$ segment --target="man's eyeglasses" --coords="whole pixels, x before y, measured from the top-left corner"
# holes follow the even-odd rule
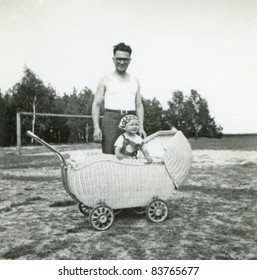
[[[120,63],[123,61],[125,63],[127,63],[131,60],[128,58],[115,58],[116,61]]]

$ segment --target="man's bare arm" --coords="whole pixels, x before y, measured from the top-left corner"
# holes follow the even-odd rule
[[[95,141],[102,141],[102,132],[100,128],[99,122],[100,114],[100,107],[102,102],[103,102],[105,90],[105,82],[106,80],[104,76],[103,78],[101,78],[98,84],[97,89],[95,95],[94,101],[92,105],[92,116],[94,128],[94,133],[93,137]]]
[[[147,136],[144,130],[144,110],[141,98],[140,89],[140,84],[138,87],[138,90],[136,94],[136,113],[139,120],[139,135],[143,138],[145,138]]]

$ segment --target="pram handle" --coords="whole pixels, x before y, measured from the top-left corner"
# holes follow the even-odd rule
[[[55,154],[58,158],[61,164],[61,165],[66,166],[66,162],[64,158],[58,150],[57,150],[52,146],[47,143],[36,135],[30,131],[27,131],[26,134],[36,141],[44,146]]]
[[[59,160],[61,165],[62,177],[63,186],[64,188],[70,196],[73,199],[78,202],[80,202],[79,201],[73,193],[69,190],[67,176],[67,165],[65,160],[61,153],[52,146],[47,143],[36,135],[30,131],[27,131],[26,134],[36,141],[44,146],[51,151],[57,156]]]

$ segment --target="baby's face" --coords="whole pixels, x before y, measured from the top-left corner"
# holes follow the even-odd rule
[[[132,120],[127,123],[125,128],[126,132],[133,134],[134,134],[138,133],[139,129],[139,121],[135,119]]]

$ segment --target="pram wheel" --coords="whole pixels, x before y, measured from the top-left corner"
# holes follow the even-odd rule
[[[90,207],[87,206],[81,202],[79,202],[79,209],[81,213],[85,215],[89,215],[90,211]]]
[[[105,205],[98,205],[100,206],[96,206],[90,213],[89,219],[90,223],[94,229],[99,230],[97,231],[102,231],[107,229],[110,228],[114,220],[114,215],[113,210],[109,207]]]
[[[153,201],[147,206],[146,212],[147,218],[151,221],[157,223],[164,221],[167,217],[169,212],[169,210],[167,205],[163,200],[157,199]]]

